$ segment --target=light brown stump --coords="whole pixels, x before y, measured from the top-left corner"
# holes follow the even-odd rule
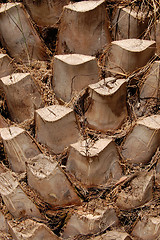
[[[78,180],[88,186],[94,186],[103,184],[107,183],[107,180],[118,180],[121,176],[122,171],[120,166],[119,163],[119,155],[114,142],[110,139],[106,139],[101,139],[97,141],[93,144],[91,141],[90,145],[87,141],[80,141],[70,146],[70,150],[68,159],[67,164],[67,171],[74,175]]]
[[[0,213],[0,231],[7,232],[8,232],[8,226],[7,221],[1,211]]]
[[[64,9],[61,20],[60,29],[58,39],[58,54],[78,53],[83,54],[90,55],[94,55],[98,54],[102,50],[104,46],[110,44],[111,40],[109,29],[108,18],[105,7],[105,0],[101,0],[99,1],[83,1],[65,6]]]
[[[159,145],[160,139],[160,116],[158,115],[153,115],[142,119],[138,121],[133,129],[128,135],[126,138],[122,147],[122,154],[125,159],[130,162],[135,163],[142,163],[144,164],[149,162],[154,154],[156,150]]]
[[[32,18],[38,26],[47,27],[56,27],[56,25],[58,22],[60,17],[63,10],[63,6],[67,5],[70,1],[68,0],[40,0],[42,1],[36,0],[33,1],[29,0],[23,0],[23,1],[29,12]]]
[[[92,240],[132,240],[130,236],[127,233],[120,230],[112,230],[110,231],[106,231],[106,233],[91,239]]]
[[[8,75],[12,74],[14,70],[12,63],[12,59],[6,54],[0,54],[0,78]]]
[[[160,159],[159,157],[156,165],[156,182],[159,186],[160,184]],[[159,150],[157,154],[159,155],[157,156],[156,154],[154,155],[158,157],[160,155],[159,152]]]
[[[123,7],[118,7],[113,15],[112,24],[112,31],[113,39],[115,40],[119,40],[133,38],[138,38],[142,37],[145,32],[146,29],[147,31],[148,23],[150,18],[150,14],[148,11],[144,11],[144,12],[138,9],[134,9],[131,7],[121,8]]]
[[[26,220],[21,222],[17,224],[17,223],[10,221],[9,222],[9,230],[14,240],[52,240],[56,240],[61,239],[57,237],[45,224],[34,221],[30,219],[28,219]]]
[[[104,132],[108,130],[112,130],[116,129],[120,127],[127,116],[126,98],[126,94],[127,88],[126,89],[127,82],[123,79],[117,79],[110,77],[112,78],[107,78],[95,84],[89,85],[89,89],[91,100],[91,102],[88,110],[86,113],[87,120],[91,128],[102,131]]]
[[[53,87],[54,85],[54,90],[57,96],[67,102],[75,95],[79,93],[82,89],[86,87],[90,84],[94,83],[98,81],[98,68],[96,58],[94,57],[84,55],[76,54],[68,54],[66,55],[56,55],[54,58],[54,64],[53,68],[54,76],[54,80],[52,83]]]
[[[149,70],[149,72],[147,73],[145,81],[141,88],[140,93],[140,98],[143,100],[154,99],[158,101],[160,98],[160,61],[155,61]]]
[[[29,73],[17,73],[1,78],[2,86],[4,90],[6,97],[8,109],[12,119],[13,120],[17,122],[21,122],[27,119],[30,119],[34,117],[34,110],[39,108],[43,105],[40,93]]]
[[[50,204],[55,207],[62,207],[77,204],[75,205],[80,204],[80,200],[78,196],[74,191],[71,185],[67,179],[65,175],[58,166],[58,163],[53,161],[52,159],[43,155],[39,155],[29,160],[31,161],[27,163],[27,172],[28,184],[33,188],[40,194],[44,201]]]
[[[127,74],[131,73],[136,70],[146,65],[150,59],[154,56],[156,48],[156,44],[155,41],[146,40],[134,39],[124,39],[126,40],[113,41],[110,48],[108,52],[108,56],[106,60],[107,67],[109,71],[114,74],[120,73]]]
[[[125,188],[119,193],[118,192],[118,197],[116,203],[119,208],[124,210],[133,209],[137,208],[143,205],[152,199],[153,195],[153,187],[154,181],[153,172],[145,173],[146,172],[141,172],[130,182],[129,186]]]
[[[16,218],[27,217],[25,216],[32,217],[41,218],[41,215],[38,209],[35,204],[31,201],[21,188],[19,185],[18,181],[14,178],[10,172],[8,170],[8,172],[0,174],[0,193],[5,204],[9,212]]]
[[[32,24],[27,13],[23,7],[22,4],[18,3],[4,3],[6,4],[1,4],[0,11],[0,40],[2,44],[8,51],[10,55],[18,61],[22,61],[28,63],[33,60],[47,60],[48,58],[47,54],[46,53],[46,48],[44,44],[41,40],[38,34]]]
[[[116,215],[115,210],[111,207],[107,207],[109,208],[95,209],[95,210],[94,214],[91,213],[87,211],[79,210],[71,216],[67,223],[63,233],[63,239],[73,239],[80,234],[82,235],[95,234],[101,232],[102,232],[109,227],[114,226],[116,226],[118,223],[118,219]]]
[[[1,135],[6,153],[7,153],[8,160],[11,166],[12,170],[19,173],[22,172],[26,171],[26,164],[27,159],[35,156],[41,153],[39,149],[34,141],[26,131],[20,128],[16,127],[8,127],[10,128],[5,128],[1,131]]]
[[[77,125],[76,125],[74,113],[72,109],[64,106],[57,105],[54,105],[47,107],[37,110],[36,110],[35,114],[36,132],[36,136],[38,141],[43,144],[47,145],[53,152],[57,154],[63,151],[65,147],[67,147],[72,143],[76,142],[77,141],[79,136],[78,129]]]
[[[160,20],[157,20],[156,23],[156,52],[158,55],[159,57],[160,55]]]
[[[7,121],[5,120],[1,114],[0,115],[0,141],[1,139],[1,133],[2,129],[8,127]]]
[[[139,238],[137,239],[148,240],[154,240],[159,239],[160,233],[160,217],[145,216],[140,220],[138,221],[133,230],[132,233],[133,236]]]

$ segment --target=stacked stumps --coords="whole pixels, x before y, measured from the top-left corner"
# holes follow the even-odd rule
[[[137,212],[146,205],[150,206],[154,196],[153,189],[160,185],[160,166],[159,153],[160,131],[160,118],[157,114],[146,116],[145,109],[152,98],[158,106],[159,100],[159,61],[154,61],[155,53],[159,55],[159,19],[157,23],[155,37],[152,41],[145,38],[141,39],[150,21],[150,12],[140,12],[130,7],[114,9],[111,21],[106,10],[106,1],[80,1],[76,3],[71,3],[67,0],[63,1],[33,1],[23,0],[24,5],[20,3],[8,3],[0,5],[0,39],[2,46],[6,49],[8,54],[0,54],[0,95],[5,97],[9,120],[0,115],[0,137],[7,161],[0,162],[0,195],[3,202],[0,211],[0,239],[11,235],[13,239],[47,239],[51,240],[84,238],[95,240],[103,239],[114,240],[148,239],[157,239],[160,234],[160,218],[149,213],[136,220],[127,233],[122,228],[124,213]],[[46,104],[45,98],[35,80],[32,73],[33,64],[43,61],[48,65],[49,51],[37,31],[38,27],[42,33],[48,28],[56,28],[59,27],[56,49],[52,64],[53,72],[49,84],[55,94],[56,104]],[[130,118],[132,105],[128,98],[129,91],[128,84],[131,89],[135,87],[135,82],[140,88],[137,105],[141,108]],[[143,73],[147,69],[145,77],[138,83],[134,78],[139,72]],[[17,69],[17,62],[27,65],[29,71]],[[28,123],[32,128],[31,134],[23,128],[28,128]],[[46,78],[42,78],[43,84]]]

